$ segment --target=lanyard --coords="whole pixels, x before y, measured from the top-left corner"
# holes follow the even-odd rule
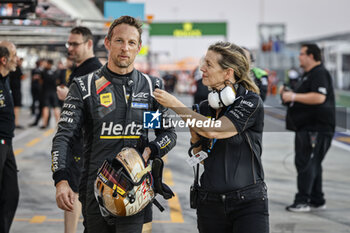
[[[212,150],[214,146],[217,141],[217,139],[215,138],[213,139],[212,139],[210,148],[206,151],[209,153],[212,151]],[[232,105],[230,105],[226,110],[224,114],[226,114],[230,109]]]

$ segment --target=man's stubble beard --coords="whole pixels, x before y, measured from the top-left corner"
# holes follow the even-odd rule
[[[118,67],[121,68],[127,68],[134,62],[130,60],[125,62],[120,62],[116,59],[113,59],[114,64]]]

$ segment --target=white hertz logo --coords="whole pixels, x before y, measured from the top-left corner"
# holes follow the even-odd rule
[[[53,172],[57,170],[58,168],[58,162],[59,152],[57,151],[53,151],[52,154],[52,167],[51,167]]]
[[[142,128],[142,124],[137,124],[133,122],[125,126],[125,129],[122,124],[116,124],[113,122],[108,122],[110,123],[103,122],[102,126],[100,139],[125,139],[123,138],[132,139],[136,139],[140,138]]]

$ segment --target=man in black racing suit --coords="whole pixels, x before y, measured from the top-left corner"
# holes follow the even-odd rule
[[[128,217],[110,218],[108,222],[101,215],[98,203],[94,195],[94,184],[98,169],[106,159],[113,159],[123,147],[134,147],[141,153],[145,160],[163,156],[169,152],[176,144],[176,136],[174,128],[164,128],[162,123],[159,129],[154,129],[156,137],[153,141],[149,142],[148,137],[148,130],[143,125],[144,111],[159,111],[162,115],[162,121],[168,122],[166,110],[153,99],[153,90],[158,87],[162,88],[163,84],[161,80],[144,74],[134,69],[134,60],[141,47],[141,24],[133,18],[128,16],[123,16],[113,22],[105,39],[105,46],[109,50],[108,63],[98,70],[88,75],[74,79],[64,103],[56,135],[53,140],[52,153],[52,169],[57,191],[56,197],[58,206],[63,209],[69,210],[71,206],[70,197],[71,191],[66,181],[68,173],[66,169],[67,157],[67,152],[71,145],[72,138],[79,130],[83,129],[84,149],[84,167],[79,192],[79,198],[83,207],[83,211],[85,232],[101,233],[118,232],[141,232],[143,223],[152,222],[152,210],[150,204],[138,214]]]

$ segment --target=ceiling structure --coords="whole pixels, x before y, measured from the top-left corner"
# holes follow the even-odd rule
[[[4,19],[0,20],[0,40],[8,40],[13,42],[20,47],[32,46],[37,47],[44,47],[49,50],[60,50],[65,51],[64,45],[69,34],[70,29],[75,26],[87,26],[91,29],[93,34],[96,38],[96,48],[98,48],[99,40],[104,37],[107,31],[105,24],[106,23],[101,12],[91,0],[39,0],[34,14],[25,20],[8,20]]]

